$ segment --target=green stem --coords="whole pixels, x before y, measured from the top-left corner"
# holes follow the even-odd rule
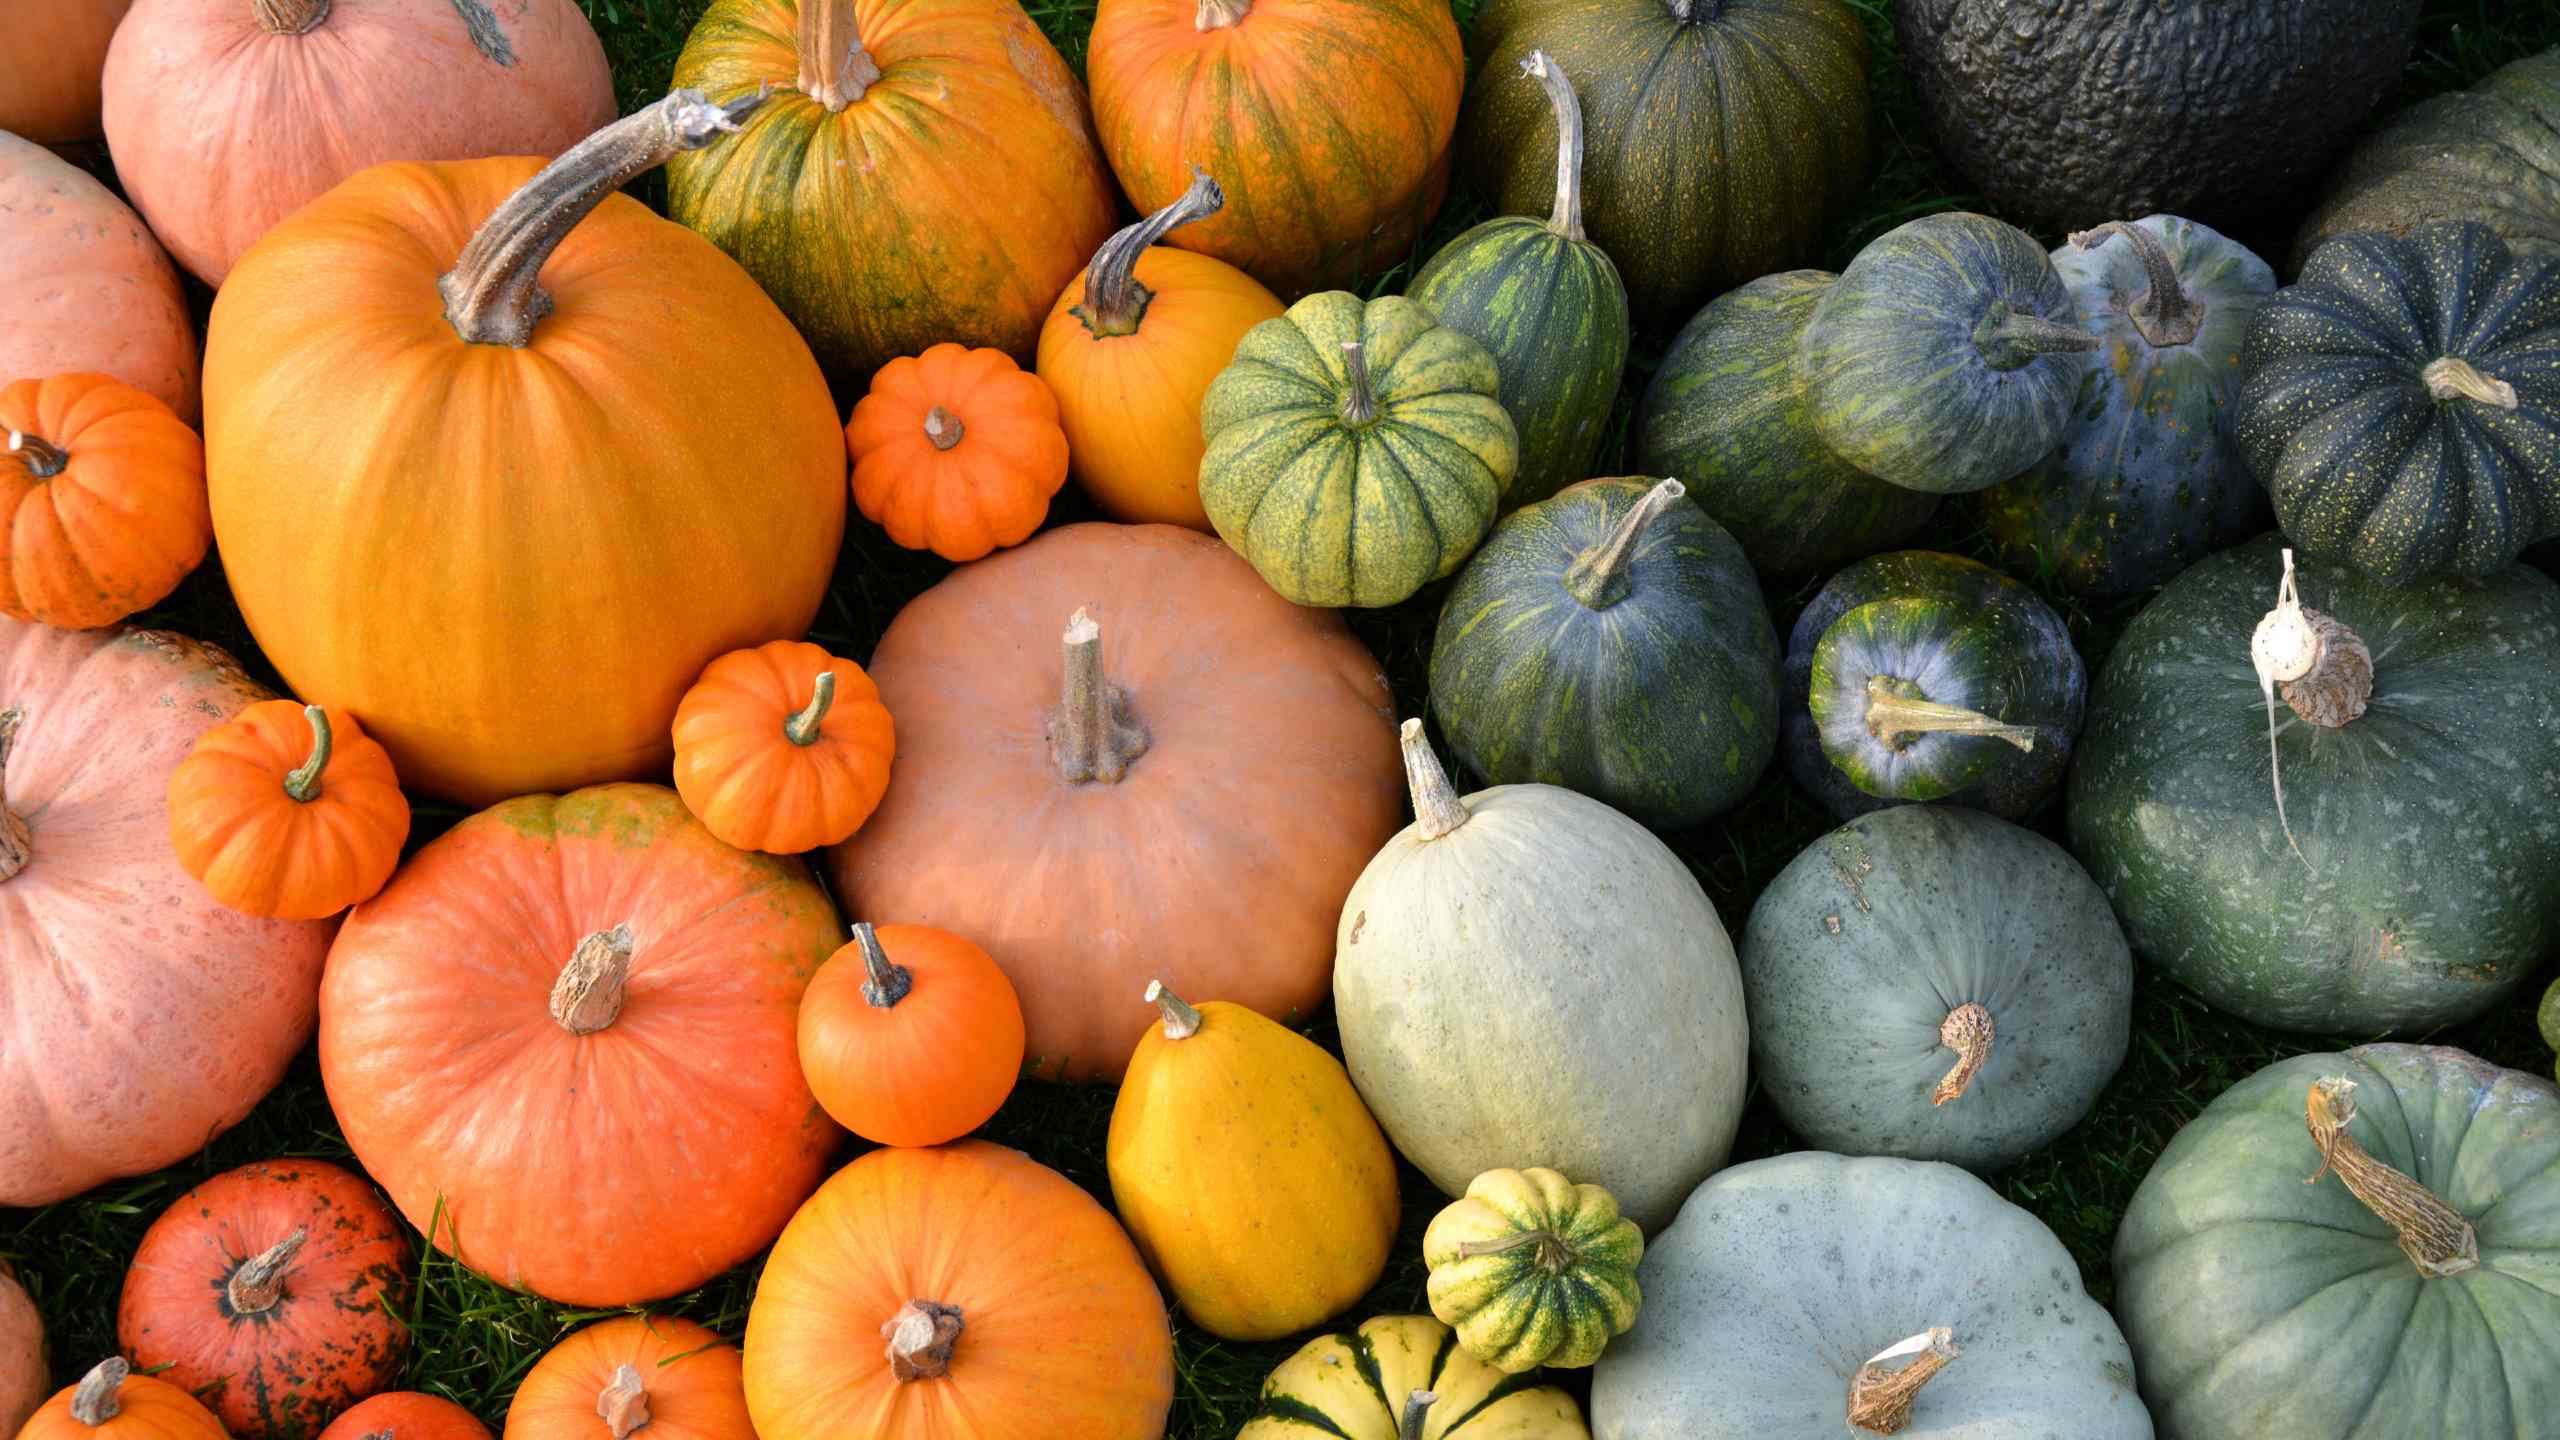
[[[313,747],[305,763],[287,774],[284,783],[284,791],[293,801],[307,803],[321,794],[322,777],[333,755],[333,731],[325,709],[315,705],[305,705],[304,715],[313,736]]]
[[[912,972],[891,961],[877,937],[874,926],[868,922],[858,922],[852,928],[852,941],[857,946],[866,970],[862,993],[866,1002],[876,1008],[892,1008],[903,1000],[912,990]]]
[[[1081,303],[1070,310],[1097,338],[1132,335],[1139,329],[1152,294],[1134,278],[1134,267],[1141,255],[1175,228],[1217,214],[1226,198],[1214,179],[1195,166],[1191,185],[1170,204],[1108,238],[1096,252],[1089,267]]]
[[[815,679],[813,697],[809,704],[790,718],[785,725],[785,738],[795,746],[806,747],[815,743],[820,736],[823,723],[833,704],[837,687],[836,673],[831,670],[822,672]]]
[[[1619,522],[1602,545],[1579,554],[1564,573],[1563,586],[1576,601],[1593,610],[1605,609],[1623,599],[1630,589],[1633,555],[1644,530],[1687,494],[1684,486],[1677,479],[1665,479],[1651,488]]]
[[[1535,1262],[1549,1274],[1560,1274],[1574,1263],[1577,1253],[1565,1239],[1549,1230],[1535,1229],[1516,1232],[1495,1240],[1461,1242],[1456,1249],[1457,1258],[1468,1259],[1505,1253],[1532,1245],[1539,1249]]]
[[[2081,327],[2054,322],[2021,307],[2000,302],[1987,312],[1976,328],[1973,339],[1984,361],[1997,371],[2016,370],[2046,355],[2095,351],[2100,345],[2099,338]]]
[[[2147,289],[2133,301],[2127,312],[2138,333],[2155,348],[2166,348],[2193,343],[2205,316],[2205,306],[2186,292],[2179,279],[2175,264],[2157,237],[2145,226],[2123,222],[2108,222],[2093,229],[2072,234],[2068,242],[2080,250],[2095,249],[2111,236],[2121,236],[2132,246],[2146,273]]]

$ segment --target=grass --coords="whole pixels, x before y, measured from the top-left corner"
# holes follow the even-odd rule
[[[2118,1215],[2168,1137],[2229,1084],[2286,1055],[2356,1042],[2276,1035],[2214,1013],[2193,995],[2146,971],[2137,990],[2132,1054],[2087,1122],[1995,1182],[2002,1193],[2048,1223],[2071,1248],[2094,1295],[2109,1298],[2108,1250]],[[65,1384],[114,1346],[114,1314],[123,1269],[147,1223],[189,1186],[225,1168],[274,1156],[348,1157],[308,1054],[264,1105],[192,1161],[42,1210],[0,1210],[0,1255],[16,1263],[54,1334],[57,1378]],[[495,1423],[520,1377],[552,1342],[595,1316],[509,1292],[430,1254],[408,1306],[416,1343],[403,1384],[452,1397]],[[1978,203],[1932,157],[1893,45],[1890,0],[1849,0],[1875,33],[1879,161],[1860,212],[1835,235],[1824,262],[1836,268],[1873,236],[1915,215]],[[1831,822],[1776,774],[1735,814],[1691,832],[1668,836],[1736,933],[1760,887]],[[2560,40],[2560,12],[2546,2],[2444,0],[2428,5],[2416,55],[2393,103],[2470,84],[2503,63]],[[869,525],[854,524],[814,637],[841,653],[866,657],[892,615],[948,567],[891,547]],[[1102,1160],[1110,1093],[1029,1083],[984,1132],[1025,1150],[1109,1201]],[[1226,1440],[1246,1417],[1261,1377],[1292,1345],[1228,1345],[1177,1321],[1178,1397],[1170,1435],[1178,1440]],[[626,109],[659,94],[702,0],[582,0],[605,39]],[[1421,712],[1436,590],[1391,611],[1355,615],[1352,622],[1385,664],[1404,714]],[[224,643],[274,684],[231,603],[217,564],[211,563],[146,620]],[[1386,1278],[1353,1316],[1422,1307],[1419,1234],[1441,1198],[1408,1167],[1405,1233]],[[2433,1037],[2512,1066],[2540,1070],[2551,1062],[2533,1032],[2530,1001],[2521,1000],[2489,1018]],[[756,1279],[753,1264],[660,1307],[740,1337]],[[1027,9],[1080,68],[1094,0],[1028,0]],[[1741,1161],[1796,1147],[1765,1105],[1748,1111],[1734,1157]],[[2128,613],[2072,610],[2068,618],[2094,669]],[[1423,256],[1485,212],[1480,199],[1460,192],[1416,252]],[[1980,538],[1950,519],[1919,543],[1980,554]],[[1640,342],[1628,394],[1641,390],[1664,336]],[[458,819],[453,809],[421,806],[416,844]],[[1808,593],[1770,595],[1782,632]],[[1059,505],[1059,520],[1091,518],[1071,492]],[[2283,252],[2283,235],[2246,235],[2272,256]],[[1390,271],[1374,288],[1394,288],[1402,275]],[[1309,1031],[1331,1045],[1329,1021]],[[1462,20],[1475,0],[1455,0]]]

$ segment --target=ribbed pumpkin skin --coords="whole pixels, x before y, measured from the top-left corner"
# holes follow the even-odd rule
[[[2321,246],[2297,280],[2266,305],[2251,328],[2243,356],[2246,377],[2233,418],[2241,451],[2274,498],[2281,526],[2308,556],[2347,563],[2387,583],[2404,584],[2435,575],[2489,576],[2512,563],[2525,546],[2560,533],[2560,258],[2519,261],[2485,225],[2426,225],[2403,237],[2346,235]],[[2421,373],[2446,356],[2514,389],[2515,409],[2462,396],[2436,399]]]
[[[734,256],[794,321],[830,372],[859,387],[886,361],[943,342],[1003,350],[1026,362],[1053,299],[1112,228],[1117,204],[1073,74],[1014,0],[855,0],[859,38],[883,76],[836,114],[798,91],[797,0],[714,0],[678,56],[673,83],[723,103],[769,84],[777,92],[728,139],[668,163],[668,213]]]
[[[1325,1335],[1309,1342],[1266,1377],[1258,1407],[1236,1440],[1301,1440],[1312,1435],[1392,1440],[1408,1394],[1427,1389],[1439,1397],[1427,1412],[1419,1440],[1590,1440],[1580,1412],[1565,1391],[1501,1372],[1466,1355],[1450,1328],[1430,1316],[1379,1316],[1366,1321],[1353,1333]]]
[[[2251,633],[2273,605],[2281,564],[2273,537],[2206,559],[2170,585],[2123,633],[2096,685],[2066,804],[2072,847],[2109,895],[2137,953],[2215,1005],[2259,1025],[2324,1034],[2422,1031],[2480,1014],[2528,979],[2560,933],[2560,841],[2543,822],[2560,782],[2560,586],[2521,566],[2481,581],[2440,580],[2398,589],[2313,561],[2298,569],[2301,603],[2343,622],[2374,656],[2374,691],[2364,715],[2335,730],[2302,723],[2276,699],[2285,808],[2302,857],[2289,847],[2270,790],[2267,715],[2250,662]]]
[[[1761,277],[1713,300],[1679,331],[1645,390],[1635,444],[1640,471],[1682,479],[1692,500],[1734,536],[1758,573],[1773,579],[1818,573],[1901,543],[1924,524],[1940,503],[1935,495],[1876,480],[1835,456],[1819,438],[1806,391],[1794,371],[1796,348],[1815,307],[1838,278],[1828,271],[1799,270]]]
[[[1560,1368],[1586,1367],[1637,1318],[1642,1294],[1634,1272],[1644,1250],[1641,1232],[1620,1215],[1614,1198],[1600,1186],[1575,1184],[1554,1170],[1534,1167],[1528,1170],[1495,1170],[1476,1177],[1463,1197],[1434,1216],[1422,1243],[1434,1316],[1454,1326],[1468,1354],[1513,1375],[1547,1364]]]
[[[1693,506],[1677,501],[1638,532],[1625,596],[1596,610],[1566,589],[1567,576],[1579,556],[1602,547],[1653,485],[1642,478],[1587,481],[1504,519],[1448,591],[1432,647],[1430,682],[1432,710],[1462,762],[1493,784],[1539,782],[1579,790],[1654,826],[1685,829],[1729,808],[1755,786],[1776,746],[1778,644],[1757,579],[1734,541]]]
[[[2560,143],[2554,140],[2554,120],[2560,120],[2560,49],[2515,60],[2466,91],[2433,96],[2400,113],[2357,146],[2337,168],[2327,195],[2302,224],[2290,260],[2296,271],[2319,245],[2333,235],[2366,231],[2403,235],[2419,225],[2440,221],[2477,221],[2495,229],[2518,255],[2560,256]]]
[[[2542,1077],[2502,1069],[2451,1047],[2381,1044],[2281,1060],[2230,1088],[2177,1133],[2136,1192],[2118,1229],[2113,1257],[2116,1303],[2145,1397],[2167,1434],[2185,1440],[2338,1440],[2377,1435],[2436,1435],[2484,1440],[2540,1440],[2560,1406],[2560,1366],[2552,1362],[2560,1327],[2560,1091]],[[2361,1148],[2424,1186],[2475,1226],[2480,1265],[2457,1275],[2422,1278],[2387,1226],[2330,1174],[2304,1185],[2323,1165],[2303,1114],[2311,1083],[2327,1076],[2353,1080],[2357,1115],[2348,1132]]]
[[[32,435],[65,452],[64,468],[49,477],[38,474],[25,452],[0,452],[0,534],[7,537],[0,559],[0,614],[74,630],[113,624],[164,599],[202,559],[211,541],[201,439],[151,393],[102,375],[61,374],[0,384],[0,429]]]
[[[611,1432],[599,1418],[599,1398],[625,1364],[641,1372],[651,1419],[633,1432],[661,1440],[756,1440],[744,1399],[741,1351],[701,1324],[673,1316],[632,1314],[607,1319],[573,1333],[550,1349],[520,1381],[505,1418],[505,1440],[593,1440]]]
[[[1575,80],[1586,121],[1585,223],[1593,240],[1617,260],[1635,311],[1649,318],[1688,314],[1709,295],[1754,277],[1808,262],[1866,182],[1869,159],[1868,41],[1856,14],[1837,0],[1700,0],[1684,22],[1661,0],[1489,0],[1476,18],[1470,52],[1476,59],[1461,143],[1479,186],[1507,213],[1541,213],[1551,196],[1557,143],[1554,119],[1538,87],[1519,83],[1520,61],[1542,49]]]
[[[201,415],[195,329],[186,297],[168,257],[138,216],[94,177],[31,142],[0,132],[0,212],[10,215],[8,244],[0,249],[0,373],[0,381],[77,373],[105,373],[151,393],[191,424]]]
[[[248,914],[306,920],[327,918],[377,893],[392,875],[409,832],[411,813],[388,756],[349,713],[329,717],[332,747],[314,793],[299,801],[286,789],[293,775],[312,759],[317,744],[306,707],[292,700],[261,701],[203,737],[170,777],[166,795],[171,842],[181,864],[224,904]]]
[[[0,16],[0,54],[8,57],[5,83],[0,83],[0,130],[45,146],[92,139],[100,135],[101,75],[112,37],[132,0],[14,0]]]

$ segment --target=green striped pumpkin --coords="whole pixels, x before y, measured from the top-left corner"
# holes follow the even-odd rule
[[[1591,474],[1605,439],[1628,350],[1629,324],[1626,291],[1608,254],[1585,238],[1581,207],[1582,124],[1571,81],[1543,52],[1533,52],[1521,69],[1544,86],[1557,116],[1560,136],[1553,210],[1545,221],[1510,215],[1480,224],[1452,240],[1425,265],[1405,292],[1449,326],[1485,345],[1500,369],[1500,398],[1519,431],[1521,462],[1506,505],[1532,504]]]
[[[1309,1342],[1266,1377],[1256,1409],[1235,1440],[1358,1440],[1402,1436],[1409,1440],[1590,1440],[1573,1398],[1531,1374],[1507,1375],[1468,1356],[1449,1327],[1430,1316],[1378,1316],[1349,1334],[1327,1334]],[[1414,1414],[1419,1391],[1433,1397]]]
[[[1498,367],[1484,348],[1403,296],[1364,302],[1346,291],[1313,294],[1248,332],[1203,398],[1200,497],[1213,527],[1282,596],[1300,605],[1377,607],[1394,604],[1462,564],[1490,527],[1518,465],[1517,430],[1497,400]]]
[[[1640,1229],[1621,1215],[1613,1195],[1598,1185],[1573,1183],[1554,1169],[1490,1170],[1472,1181],[1465,1196],[1439,1212],[1422,1241],[1429,1301],[1435,1317],[1453,1326],[1466,1353],[1508,1374],[1540,1367],[1583,1368],[1597,1362],[1610,1340],[1633,1326],[1643,1301],[1635,1270],[1644,1250]]]

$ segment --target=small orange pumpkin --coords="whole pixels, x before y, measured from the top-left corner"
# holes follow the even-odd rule
[[[673,725],[675,786],[687,807],[719,840],[739,848],[793,855],[844,840],[874,812],[888,786],[895,745],[893,720],[863,668],[808,642],[776,641],[722,655],[710,664],[681,700]]]
[[[207,1408],[178,1386],[149,1376],[133,1374],[127,1361],[117,1356],[101,1362],[73,1386],[56,1393],[17,1433],[16,1440],[230,1440],[219,1421]]]
[[[7,448],[0,456],[0,534],[8,537],[4,563],[0,563],[0,613],[60,628],[81,629],[110,625],[165,598],[203,558],[212,536],[201,438],[158,397],[106,375],[85,373],[15,381],[0,389],[0,426]]]
[[[855,503],[865,517],[881,525],[895,543],[961,563],[1021,542],[1037,530],[1067,473],[1068,449],[1056,398],[1037,375],[1024,373],[1004,352],[943,343],[883,365],[846,425]]]
[[[892,1146],[934,1146],[966,1135],[985,1123],[1011,1094],[1023,1066],[1025,1027],[1019,1000],[1009,979],[986,951],[962,937],[926,926],[857,924],[851,942],[835,953],[812,981],[802,1001],[798,1024],[800,1062],[813,1093],[837,1123],[868,1140]]]
[[[489,1430],[467,1410],[452,1401],[419,1392],[401,1391],[376,1395],[347,1410],[322,1433],[318,1440],[491,1440]]]
[[[396,867],[412,818],[390,758],[350,714],[280,699],[257,703],[201,737],[168,782],[171,842],[181,865],[224,905],[251,915],[291,919],[321,919],[377,894]]]
[[[627,1315],[592,1325],[562,1340],[525,1375],[511,1403],[504,1426],[505,1440],[593,1440],[600,1429],[613,1440],[644,1432],[646,1440],[757,1440],[745,1404],[739,1351],[699,1324],[670,1316]]]

